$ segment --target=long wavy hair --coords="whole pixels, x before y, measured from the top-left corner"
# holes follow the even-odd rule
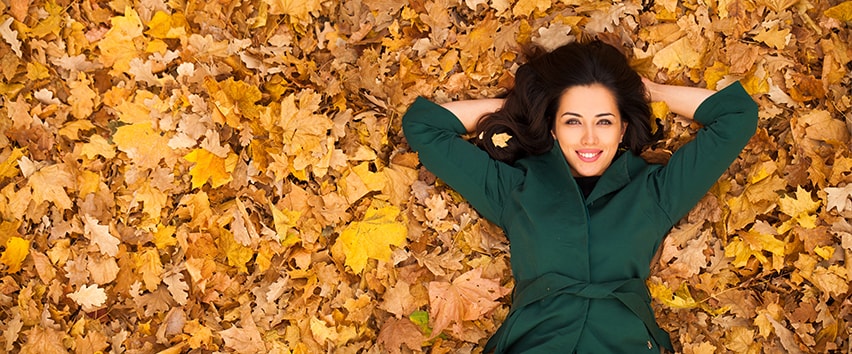
[[[511,164],[526,156],[545,153],[553,147],[554,140],[551,134],[560,97],[568,88],[598,84],[604,85],[614,96],[621,116],[628,123],[621,147],[637,155],[656,139],[651,133],[650,121],[651,113],[644,84],[639,74],[631,68],[626,57],[617,48],[598,40],[587,43],[572,42],[549,52],[532,50],[528,55],[531,59],[516,70],[514,87],[507,93],[503,107],[498,111],[484,116],[477,122],[473,142],[485,150],[491,157]],[[505,133],[513,137],[503,144],[495,145],[492,136]]]

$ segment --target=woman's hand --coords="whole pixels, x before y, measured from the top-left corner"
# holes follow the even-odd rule
[[[671,111],[683,117],[692,119],[696,110],[703,101],[716,91],[702,88],[682,86],[659,84],[643,77],[642,79],[650,96],[650,101],[661,101],[666,103]]]
[[[452,112],[461,122],[469,133],[473,132],[479,119],[486,114],[492,113],[500,109],[503,105],[505,99],[478,99],[474,100],[451,101],[440,105]]]

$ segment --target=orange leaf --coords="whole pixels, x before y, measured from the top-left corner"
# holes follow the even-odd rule
[[[482,278],[482,268],[475,268],[461,275],[450,283],[434,281],[429,283],[428,290],[430,301],[430,316],[432,320],[433,335],[437,335],[451,324],[455,324],[453,329],[457,334],[461,329],[461,322],[477,320],[498,306],[500,304],[496,300],[507,294],[510,290],[500,285],[499,280],[495,280]]]

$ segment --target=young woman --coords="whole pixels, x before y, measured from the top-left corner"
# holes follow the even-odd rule
[[[450,102],[441,106],[419,97],[403,117],[403,129],[411,148],[418,152],[422,164],[466,198],[482,216],[502,227],[510,241],[512,269],[516,282],[510,314],[486,347],[486,351],[536,353],[614,353],[659,352],[661,347],[672,349],[668,334],[657,326],[644,281],[649,274],[651,259],[668,230],[692,208],[734,160],[756,130],[757,106],[738,82],[716,93],[705,89],[660,85],[641,78],[617,49],[598,41],[585,44],[572,43],[530,60],[516,71],[515,85],[506,98]],[[703,124],[695,139],[677,150],[666,165],[649,164],[637,155],[652,141],[648,100],[665,101],[673,112]],[[474,132],[477,147],[460,136]]]

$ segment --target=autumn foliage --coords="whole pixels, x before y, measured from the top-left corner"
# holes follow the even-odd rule
[[[166,352],[317,353],[478,352],[508,313],[512,284],[508,246],[500,230],[485,221],[458,195],[421,167],[401,136],[400,116],[417,95],[443,100],[495,96],[509,88],[523,47],[533,43],[548,49],[570,40],[593,35],[624,48],[639,72],[659,82],[717,88],[739,79],[760,105],[760,128],[739,158],[700,203],[667,237],[648,281],[660,325],[670,332],[679,353],[849,352],[852,320],[852,154],[850,148],[852,65],[852,3],[822,0],[745,0],[606,2],[579,0],[365,0],[135,1],[1,0],[0,9],[0,243],[0,351],[29,353]],[[660,159],[689,139],[698,127],[669,113],[663,103],[652,105],[666,136],[647,156]]]

